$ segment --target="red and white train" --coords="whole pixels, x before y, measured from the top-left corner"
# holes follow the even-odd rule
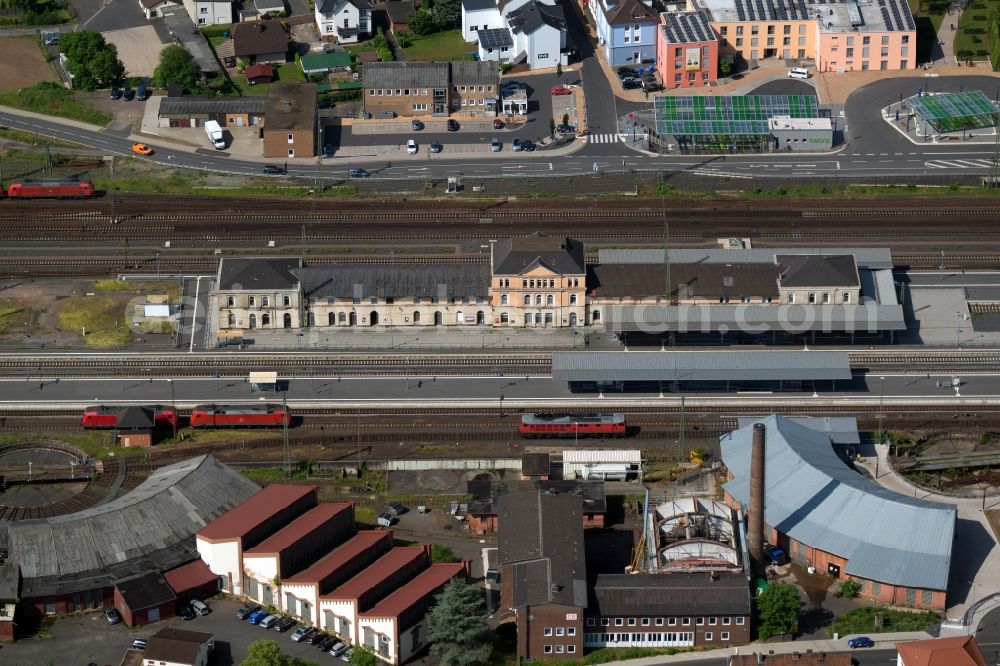
[[[234,406],[206,404],[196,406],[191,414],[190,425],[194,428],[241,427],[279,427],[291,425],[292,419],[291,411],[279,404],[270,404],[243,406]]]
[[[536,413],[522,415],[519,431],[527,438],[604,436],[613,437],[624,437],[627,433],[627,426],[624,414],[614,413],[572,415],[567,414]]]
[[[124,406],[100,405],[85,408],[82,417],[82,427],[86,429],[110,429],[116,427],[119,413],[123,410]],[[175,428],[178,424],[178,415],[176,410],[172,407],[161,405],[149,405],[145,408],[152,410],[154,415],[154,428]]]

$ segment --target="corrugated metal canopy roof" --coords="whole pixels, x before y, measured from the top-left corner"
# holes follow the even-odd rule
[[[677,305],[604,306],[603,323],[608,330],[623,331],[659,332],[663,331],[711,333],[741,331],[753,334],[781,331],[795,334],[812,331],[837,332],[843,331],[872,332],[907,329],[901,305],[883,305],[870,301],[862,304],[839,304],[819,305],[799,304]]]
[[[723,351],[613,352],[557,352],[552,355],[553,378],[557,381],[739,381],[754,380],[765,381],[788,380],[842,380],[851,378],[848,354],[844,352],[782,351],[774,352],[750,351],[728,352]]]
[[[776,255],[853,255],[859,268],[892,268],[891,251],[886,248],[795,248],[714,249],[669,249],[670,263],[774,263]],[[655,249],[607,248],[598,250],[599,263],[664,263],[663,249]]]
[[[922,589],[947,590],[957,512],[953,506],[905,496],[878,485],[850,469],[834,452],[827,435],[777,415],[759,420],[766,426],[765,522],[779,531],[804,544],[847,559],[846,574],[890,584]],[[722,459],[735,478],[723,486],[732,497],[746,505],[749,501],[749,467],[752,425],[720,437]]]

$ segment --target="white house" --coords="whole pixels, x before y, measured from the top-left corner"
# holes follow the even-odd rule
[[[207,666],[214,646],[213,634],[170,628],[163,628],[151,637],[145,650],[142,655],[142,666]]]
[[[478,40],[478,31],[483,30],[507,28],[502,16],[496,0],[462,0],[461,7],[462,34],[466,42],[474,42]]]
[[[233,0],[139,0],[139,5],[147,19],[162,17],[162,9],[167,6],[183,5],[193,22],[198,26],[229,24],[233,23]]]
[[[371,15],[373,6],[370,0],[316,0],[315,5],[315,19],[320,34],[323,39],[331,40],[335,39],[340,43],[357,43],[362,37],[371,34]]]
[[[536,0],[532,0],[507,14],[506,19],[512,33],[514,44],[514,62],[523,61],[527,63],[530,69],[553,68],[560,64],[568,64],[562,53],[566,46],[566,22],[562,6],[545,4]]]

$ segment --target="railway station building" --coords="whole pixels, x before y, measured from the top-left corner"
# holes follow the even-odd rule
[[[0,546],[8,554],[0,569],[0,605],[14,608],[14,622],[29,622],[42,616],[114,606],[129,623],[141,624],[174,615],[177,598],[185,598],[195,590],[219,589],[219,579],[206,581],[203,575],[171,574],[198,559],[194,536],[200,528],[259,492],[259,486],[207,455],[159,468],[136,488],[108,502],[78,512],[33,520],[4,523],[0,535]],[[14,623],[0,621],[0,629]]]
[[[838,578],[851,578],[861,585],[860,596],[880,603],[943,611],[945,607],[952,553],[955,542],[956,507],[901,495],[876,484],[854,471],[835,451],[830,436],[821,430],[774,414],[720,437],[722,459],[731,480],[724,485],[726,503],[742,512],[750,503],[750,451],[754,423],[764,424],[765,440],[763,500],[765,540],[787,552],[792,560]]]

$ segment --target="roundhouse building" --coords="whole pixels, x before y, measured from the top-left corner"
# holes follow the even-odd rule
[[[861,585],[861,596],[887,604],[944,611],[956,524],[956,512],[953,506],[900,495],[860,476],[836,455],[829,435],[776,414],[754,422],[765,425],[764,506],[765,537],[801,564],[810,565],[837,578],[852,578]],[[720,437],[722,458],[732,479],[725,485],[726,501],[735,508],[750,506],[750,455],[753,423]]]

